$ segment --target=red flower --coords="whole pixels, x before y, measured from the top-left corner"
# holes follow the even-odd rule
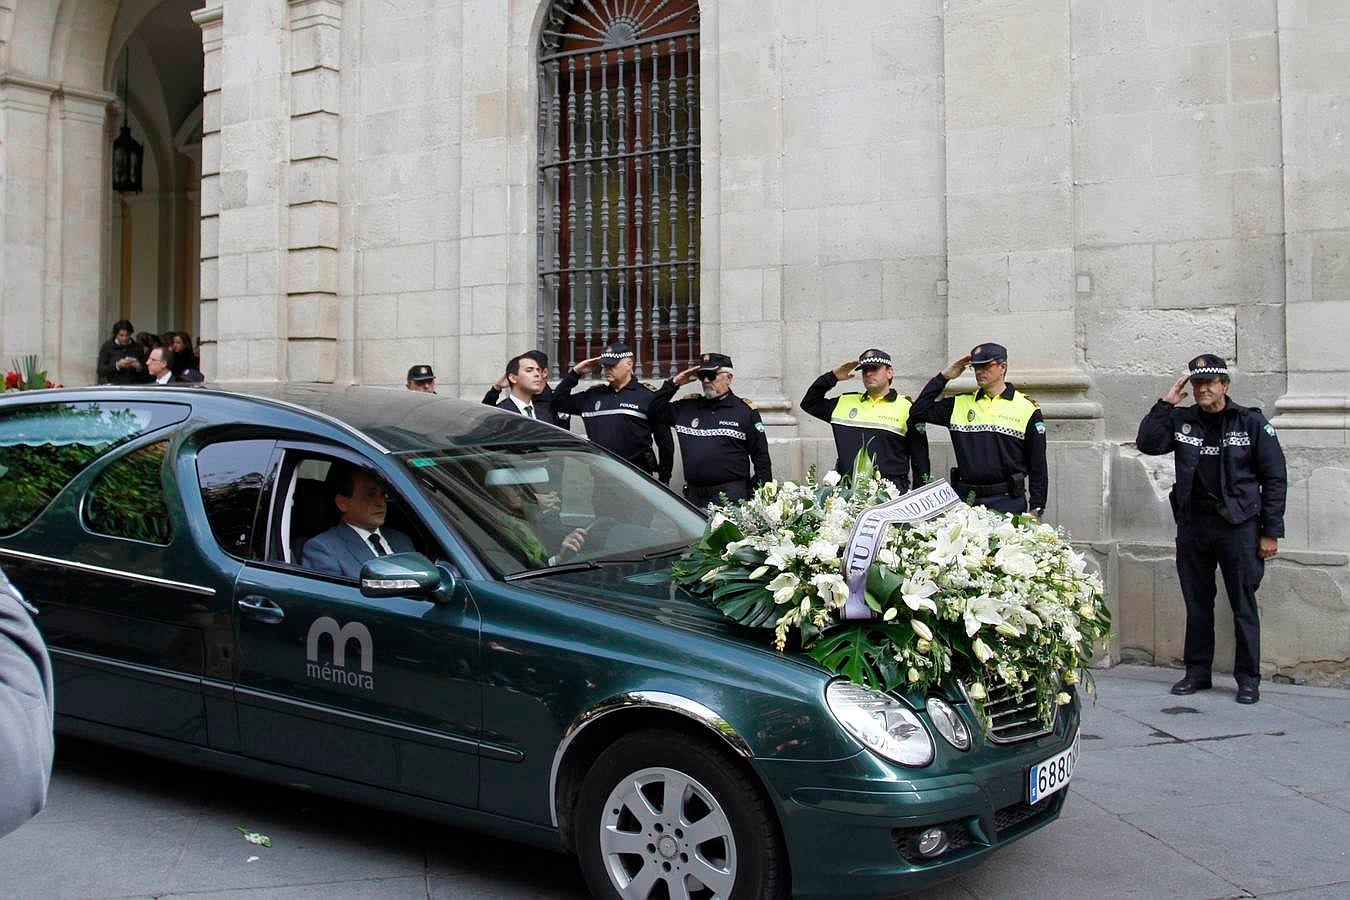
[[[5,378],[5,387],[7,390],[17,388],[21,382],[21,377],[18,372],[11,370],[6,373]]]

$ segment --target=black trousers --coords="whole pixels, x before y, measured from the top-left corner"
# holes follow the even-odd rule
[[[1016,514],[1028,512],[1027,501],[1024,495],[1020,496],[1007,494],[982,497],[976,497],[973,505],[981,505],[999,512]]]
[[[748,499],[751,494],[748,480],[739,480],[721,484],[702,486],[686,484],[684,490],[685,497],[693,504],[701,508],[712,502],[717,501],[720,494],[726,494],[728,499],[732,501]]]
[[[1184,659],[1187,672],[1204,676],[1210,674],[1214,653],[1214,604],[1217,591],[1215,573],[1216,565],[1221,573],[1234,617],[1236,648],[1234,675],[1238,684],[1258,684],[1260,680],[1260,628],[1256,592],[1264,575],[1265,561],[1259,557],[1259,521],[1255,518],[1234,526],[1214,513],[1192,513],[1179,523],[1176,544],[1178,573],[1187,613],[1184,648]]]

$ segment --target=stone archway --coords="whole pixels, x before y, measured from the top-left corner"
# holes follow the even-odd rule
[[[110,146],[121,120],[121,106],[113,87],[120,83],[120,59],[125,47],[137,48],[137,28],[156,20],[156,11],[166,6],[192,7],[190,0],[20,0],[0,26],[0,290],[0,361],[38,353],[52,378],[70,384],[93,383],[97,349],[121,311],[121,267],[114,255]],[[131,126],[182,199],[166,213],[155,211],[165,235],[196,228],[192,179],[197,178],[189,147],[174,147],[178,123],[156,108],[169,105],[152,90],[137,91],[133,75],[130,109]],[[195,291],[195,261],[190,274],[182,263],[166,275],[168,301],[155,300],[154,328],[191,330],[192,321],[185,318],[181,284]],[[174,243],[178,255],[195,255],[195,238]],[[181,118],[187,119],[200,100],[200,68],[192,79],[197,97]],[[153,62],[156,51],[153,29],[145,52]],[[137,125],[158,133],[155,146]],[[200,34],[194,32],[191,43],[200,50]],[[163,80],[162,66],[151,69]]]

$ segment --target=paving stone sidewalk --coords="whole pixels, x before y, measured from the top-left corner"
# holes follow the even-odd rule
[[[921,900],[1099,898],[1350,898],[1350,691],[1265,684],[1257,707],[1238,706],[1230,680],[1219,679],[1214,690],[1178,699],[1166,691],[1177,672],[1124,665],[1097,675],[1099,701],[1085,710],[1083,757],[1062,820],[1001,852],[971,874],[918,895]],[[279,900],[310,898],[440,898],[578,900],[587,896],[573,863],[567,857],[255,782],[211,774],[70,740],[61,745],[49,809],[0,843],[0,898],[216,897]],[[268,834],[274,843],[269,850],[245,842],[236,825]]]

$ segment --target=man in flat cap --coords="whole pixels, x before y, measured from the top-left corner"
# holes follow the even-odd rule
[[[482,400],[483,405],[502,406],[502,393],[512,391],[511,372],[513,364],[517,368],[527,360],[531,360],[541,372],[544,380],[542,389],[537,396],[538,404],[549,408],[551,418],[546,420],[565,429],[570,428],[570,416],[553,408],[553,391],[546,381],[549,376],[549,357],[540,350],[533,349],[524,352],[508,361],[506,369],[496,383],[488,389]]]
[[[703,353],[698,364],[679,373],[657,391],[649,410],[651,421],[674,426],[680,444],[685,480],[684,495],[694,505],[703,507],[725,495],[728,500],[747,499],[758,485],[772,479],[772,468],[763,424],[756,409],[731,391],[734,371],[731,357],[723,353]],[[678,387],[691,383],[696,376],[702,386],[701,393],[670,402]]]
[[[408,370],[406,384],[408,390],[431,393],[436,393],[436,377],[430,365],[424,364],[418,364],[413,366]]]
[[[1214,650],[1215,567],[1220,570],[1233,613],[1236,643],[1234,670],[1238,703],[1253,704],[1259,701],[1260,665],[1260,629],[1256,592],[1264,575],[1265,560],[1275,556],[1282,536],[1287,480],[1285,459],[1274,429],[1257,408],[1243,407],[1229,399],[1230,373],[1225,359],[1206,353],[1189,361],[1187,370],[1141,420],[1136,439],[1137,450],[1148,455],[1174,454],[1175,480],[1170,497],[1177,528],[1177,570],[1187,612],[1184,648],[1185,676],[1171,687],[1172,694],[1185,695],[1212,688],[1211,672]],[[1195,394],[1195,405],[1180,407],[1189,381]]]
[[[823,374],[810,385],[799,405],[806,413],[831,424],[837,452],[836,469],[841,475],[849,475],[858,452],[865,447],[872,456],[881,475],[894,483],[902,493],[909,489],[911,468],[914,486],[922,485],[930,473],[928,444],[923,424],[911,414],[911,398],[897,392],[892,386],[894,374],[891,355],[882,350],[870,347],[856,359],[846,362]],[[832,399],[825,396],[838,383],[851,379],[857,371],[862,373],[863,392],[848,392]]]
[[[579,362],[561,379],[553,395],[553,410],[581,417],[589,439],[668,484],[672,473],[674,444],[669,428],[663,425],[654,427],[648,413],[656,391],[634,379],[634,353],[626,343],[610,343],[602,354]],[[595,372],[597,368],[601,369],[606,383],[590,387],[579,394],[572,394],[582,376]],[[659,456],[651,447],[654,439],[660,452]]]
[[[1006,347],[993,342],[981,343],[929,380],[914,403],[914,419],[948,428],[958,466],[951,473],[952,486],[960,496],[1001,512],[1016,513],[1030,512],[1040,518],[1047,502],[1048,482],[1045,424],[1039,405],[1005,381],[1008,367]],[[967,366],[973,366],[978,387],[975,391],[939,400],[948,383],[959,376]]]

